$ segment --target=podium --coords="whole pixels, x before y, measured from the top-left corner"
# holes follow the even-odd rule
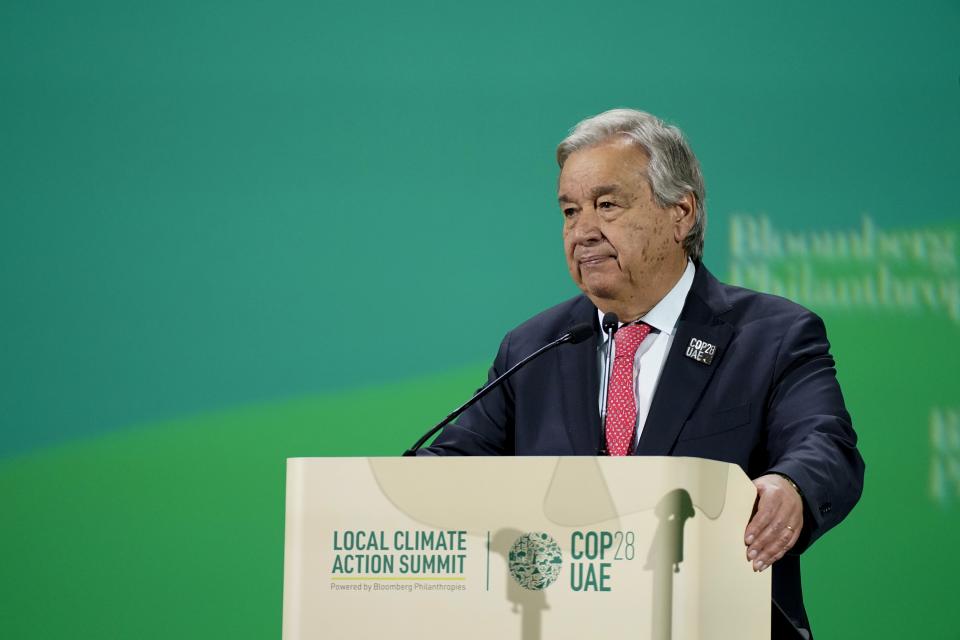
[[[744,555],[743,532],[754,505],[755,488],[738,466],[699,458],[631,457],[304,458],[287,460],[287,481],[283,613],[283,640],[407,638],[548,639],[612,638],[769,640],[770,636],[770,572],[754,573]]]

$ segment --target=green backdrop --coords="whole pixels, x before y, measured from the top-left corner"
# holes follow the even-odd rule
[[[959,638],[954,616],[960,491],[958,208],[954,192],[960,181],[960,9],[955,2],[810,4],[583,2],[120,2],[4,2],[0,13],[0,636],[12,638],[266,638],[280,634],[284,459],[293,455],[394,455],[478,386],[504,332],[537,311],[574,294],[562,257],[553,147],[578,119],[618,105],[644,108],[682,126],[701,159],[708,184],[707,265],[729,281],[788,295],[824,315],[868,468],[864,498],[849,520],[805,554],[806,601],[818,638]]]

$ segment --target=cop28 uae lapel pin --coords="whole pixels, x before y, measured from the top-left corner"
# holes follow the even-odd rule
[[[692,338],[686,350],[686,356],[704,365],[711,365],[716,352],[716,346],[706,342],[698,338]]]

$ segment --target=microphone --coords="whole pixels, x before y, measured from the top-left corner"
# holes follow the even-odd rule
[[[609,312],[603,316],[601,324],[602,331],[608,335],[605,347],[605,363],[601,399],[601,420],[600,447],[597,455],[604,456],[608,455],[606,436],[607,404],[610,381],[612,370],[614,335],[618,328],[619,324],[619,318],[615,313]]]
[[[604,333],[615,333],[619,325],[619,318],[615,313],[609,312],[604,315],[602,320],[601,327]]]
[[[592,323],[582,323],[573,326],[557,339],[541,347],[518,362],[501,375],[480,389],[465,403],[459,407],[421,437],[414,445],[404,452],[402,456],[414,456],[419,448],[435,434],[453,420],[528,363],[543,353],[559,345],[566,343],[576,344],[582,342],[592,336],[594,332]]]

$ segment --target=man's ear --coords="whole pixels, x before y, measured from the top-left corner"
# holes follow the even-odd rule
[[[671,212],[674,231],[674,235],[676,243],[682,243],[694,225],[696,214],[696,196],[691,192],[687,192],[677,203],[672,206]]]

